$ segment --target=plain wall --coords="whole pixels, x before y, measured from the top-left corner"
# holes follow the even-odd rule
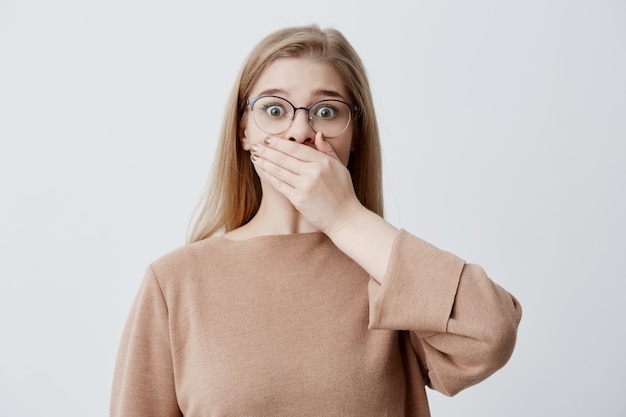
[[[516,350],[509,364],[486,381],[451,398],[430,391],[432,416],[624,416],[623,378],[626,372],[625,283],[626,143],[626,4],[622,1],[448,1],[432,2],[316,1],[228,2],[123,0],[89,1],[0,0],[0,416],[107,416],[113,366],[124,321],[148,262],[184,243],[185,229],[211,165],[225,100],[244,56],[263,35],[286,25],[313,23],[340,28],[360,53],[369,72],[382,134],[387,217],[392,223],[485,268],[491,277],[518,297],[524,309]]]

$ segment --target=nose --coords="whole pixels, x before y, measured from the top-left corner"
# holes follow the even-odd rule
[[[291,141],[295,141],[301,143],[310,143],[314,142],[315,132],[311,126],[308,119],[308,113],[306,109],[298,109],[296,112],[291,126],[286,133],[287,137]]]

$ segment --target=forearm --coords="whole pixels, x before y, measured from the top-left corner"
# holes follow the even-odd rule
[[[359,203],[353,205],[343,213],[336,223],[324,231],[338,248],[368,272],[372,278],[382,284],[390,257],[393,243],[398,231],[395,227],[376,214],[368,210]]]

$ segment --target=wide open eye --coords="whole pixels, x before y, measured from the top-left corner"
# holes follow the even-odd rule
[[[315,107],[313,112],[313,116],[318,118],[325,119],[331,119],[337,116],[339,109],[330,103],[320,103],[320,105]]]
[[[284,117],[287,113],[285,106],[280,103],[273,102],[275,103],[263,103],[263,112],[271,118],[275,118]]]

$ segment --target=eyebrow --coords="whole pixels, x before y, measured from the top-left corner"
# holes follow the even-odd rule
[[[319,89],[312,92],[312,96],[317,98],[324,97],[337,98],[342,100],[346,100],[340,93],[334,90]],[[258,94],[258,96],[271,95],[290,96],[286,90],[273,88],[275,89],[268,89],[264,90]]]

